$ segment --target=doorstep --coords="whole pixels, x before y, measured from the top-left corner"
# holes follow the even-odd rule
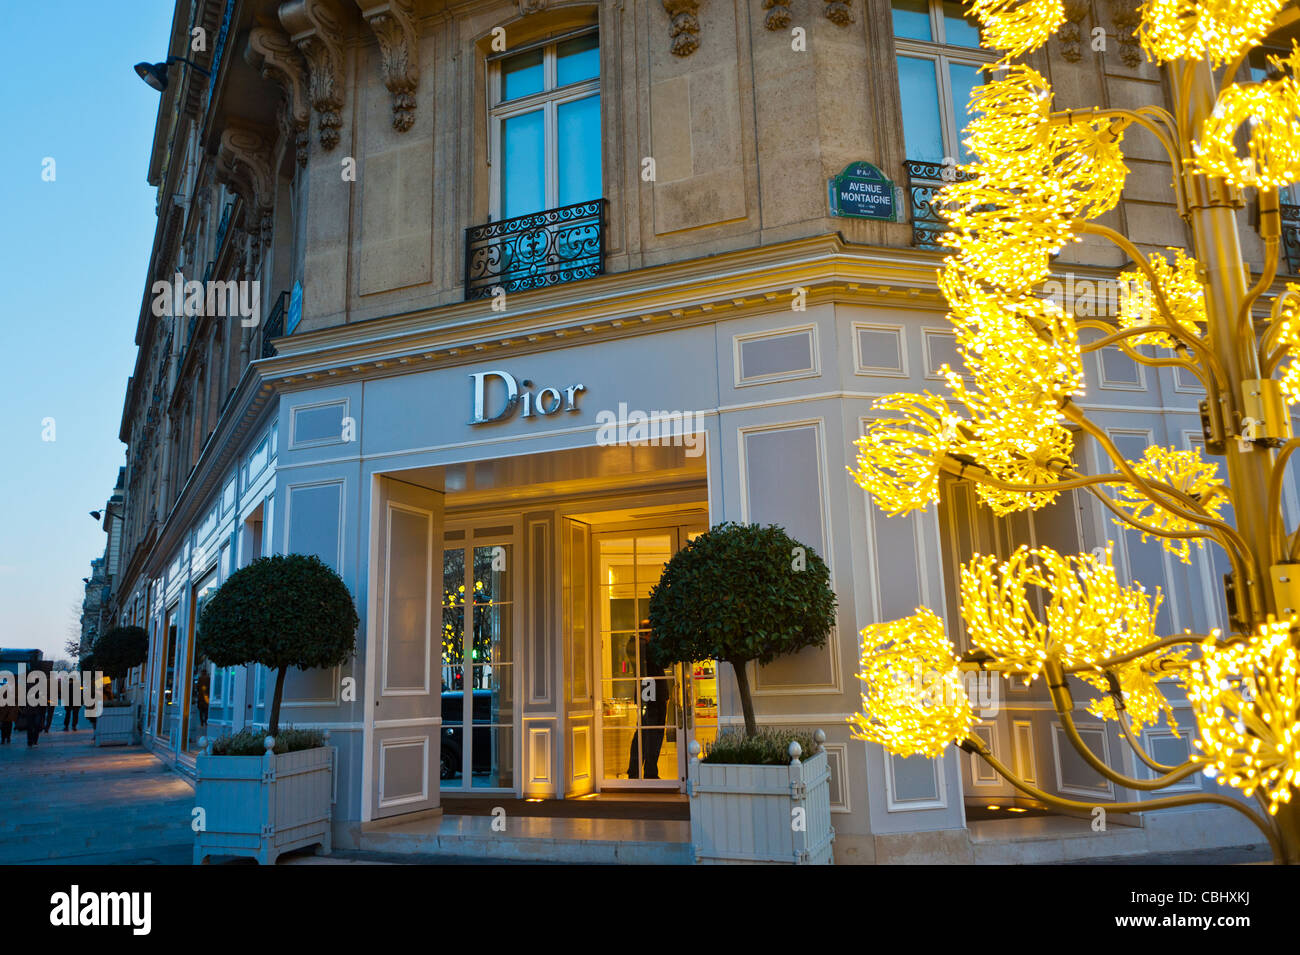
[[[367,829],[360,832],[360,851],[388,854],[477,858],[481,860],[555,863],[681,865],[694,863],[689,822],[674,820],[516,816],[504,816],[505,832],[492,829],[497,816],[449,814],[393,823],[380,829]]]

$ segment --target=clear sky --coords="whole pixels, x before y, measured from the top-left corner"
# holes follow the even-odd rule
[[[58,660],[75,623],[91,558],[102,556],[107,537],[87,511],[103,508],[125,455],[118,433],[125,388],[135,358],[134,331],[142,299],[155,222],[154,191],[145,181],[159,96],[132,72],[134,62],[164,59],[173,5],[169,0],[41,0],[35,3],[0,0],[0,379],[0,448],[5,456],[0,479],[0,645],[4,647],[36,647]],[[45,158],[54,159],[54,181],[42,181]],[[54,441],[43,440],[45,418],[54,418]]]

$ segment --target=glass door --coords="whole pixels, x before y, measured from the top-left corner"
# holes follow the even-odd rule
[[[513,611],[511,543],[484,544],[476,541],[468,546],[445,547],[441,676],[442,732],[440,746],[440,777],[442,790],[507,789],[514,788],[513,705]]]
[[[688,539],[684,527],[593,534],[596,602],[594,620],[601,664],[600,695],[598,709],[602,789],[633,788],[679,789],[685,776],[686,743],[702,718],[716,727],[716,690],[712,696],[712,711],[698,709],[694,673],[717,670],[713,663],[658,665],[650,652],[653,636],[649,626],[649,592],[658,581],[669,558]]]

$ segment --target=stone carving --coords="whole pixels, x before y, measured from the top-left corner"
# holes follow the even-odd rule
[[[763,9],[767,11],[765,26],[769,31],[785,30],[791,24],[791,15],[788,6],[781,0],[763,0]]]
[[[846,26],[854,22],[850,8],[851,0],[827,0],[824,12],[827,19],[840,26]]]
[[[670,18],[672,45],[671,52],[678,56],[688,56],[698,48],[700,27],[697,16],[699,7],[699,0],[662,0],[663,5]]]
[[[308,157],[308,141],[310,118],[310,107],[306,66],[297,50],[283,31],[273,26],[255,26],[250,32],[245,54],[246,61],[261,73],[263,77],[278,84],[284,93],[284,112],[287,123],[293,134],[297,165],[305,167]]]
[[[1066,21],[1059,29],[1057,36],[1062,48],[1062,57],[1069,62],[1077,62],[1081,59],[1083,34],[1081,23],[1090,11],[1090,0],[1064,0],[1064,10]]]
[[[245,208],[245,226],[255,250],[271,238],[276,181],[272,166],[274,138],[259,127],[232,122],[222,133],[216,164],[216,177],[228,185],[240,198]]]
[[[1109,0],[1112,17],[1117,29],[1117,36],[1120,46],[1121,61],[1131,68],[1136,68],[1142,59],[1138,40],[1135,31],[1141,20],[1137,0]]]
[[[548,0],[517,0],[520,17],[525,17],[536,13],[545,11],[548,5]]]
[[[323,148],[331,151],[340,140],[341,114],[344,104],[343,57],[343,33],[341,16],[333,0],[289,0],[279,7],[279,17],[289,36],[307,62],[311,103],[318,115],[319,140]]]
[[[411,0],[356,0],[362,14],[377,38],[381,51],[384,82],[392,97],[393,125],[399,132],[408,130],[413,124],[416,106],[415,92],[419,78],[418,47],[418,28]]]

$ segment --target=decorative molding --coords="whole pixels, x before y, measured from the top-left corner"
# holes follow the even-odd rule
[[[1120,44],[1120,54],[1122,62],[1132,68],[1138,67],[1142,59],[1138,40],[1135,31],[1141,20],[1140,10],[1136,0],[1109,0],[1111,15],[1117,29],[1117,38]]]
[[[767,11],[765,22],[766,29],[770,31],[784,30],[789,27],[791,20],[790,10],[783,0],[763,0],[763,9]]]
[[[1069,62],[1078,62],[1082,56],[1081,50],[1083,35],[1081,23],[1091,10],[1091,0],[1064,0],[1064,8],[1065,22],[1060,28],[1057,35],[1062,47],[1062,57]]]
[[[536,13],[546,11],[549,0],[517,0],[520,17],[525,17]]]
[[[826,0],[824,11],[826,18],[841,27],[850,25],[854,20],[850,8],[851,0]]]
[[[674,55],[683,57],[688,56],[698,48],[700,27],[697,16],[699,8],[699,0],[662,0],[663,6],[670,19],[672,46],[671,51]]]
[[[232,122],[222,133],[216,164],[217,180],[227,183],[243,202],[245,213],[245,226],[255,250],[271,238],[276,181],[272,166],[274,138],[260,127]]]
[[[307,62],[311,103],[318,115],[319,141],[324,149],[332,150],[340,140],[341,115],[345,95],[343,73],[344,40],[341,16],[333,0],[289,0],[279,7],[279,17],[290,37]]]
[[[310,101],[306,65],[288,36],[275,26],[255,26],[250,32],[248,43],[245,49],[245,60],[265,78],[280,86],[284,94],[284,111],[286,125],[293,133],[297,164],[301,167],[306,165],[308,154],[308,136],[310,120]]]
[[[418,29],[412,0],[355,0],[364,18],[377,38],[381,51],[384,82],[392,97],[393,127],[400,132],[408,130],[414,123],[416,104],[415,94],[419,78]]]

